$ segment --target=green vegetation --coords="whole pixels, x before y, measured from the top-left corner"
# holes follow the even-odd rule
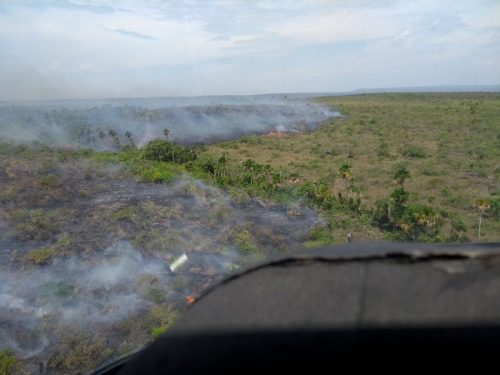
[[[52,248],[43,247],[36,250],[30,252],[27,256],[28,260],[34,261],[37,264],[45,264],[49,263],[53,256],[54,256],[55,252]]]
[[[290,133],[279,136],[245,136],[236,141],[228,141],[210,146],[208,150],[212,156],[212,174],[216,183],[221,187],[233,186],[242,188],[249,194],[267,197],[283,204],[300,201],[319,208],[333,237],[343,242],[348,229],[359,240],[387,239],[450,242],[471,241],[478,227],[477,216],[472,206],[478,196],[492,195],[500,186],[500,120],[497,115],[500,110],[500,95],[496,93],[402,93],[398,94],[368,94],[319,98],[319,102],[335,106],[345,117],[332,119],[312,133]],[[490,209],[483,211],[481,239],[487,241],[499,240],[497,196],[490,196]],[[223,179],[213,173],[221,156],[225,158]],[[459,219],[466,231],[458,232],[453,224]],[[403,190],[393,194],[395,181]],[[190,165],[186,169],[196,169]],[[267,174],[262,171],[265,166]]]
[[[55,303],[59,303],[67,301],[71,299],[75,294],[75,286],[70,285],[63,281],[51,281],[40,286],[37,297],[37,302],[40,303],[50,302]]]
[[[10,375],[21,374],[21,363],[18,359],[12,352],[10,349],[5,349],[0,351],[0,375]]]
[[[58,351],[50,355],[48,362],[48,367],[53,370],[63,373],[72,373],[76,371],[83,373],[91,371],[95,365],[107,357],[112,353],[112,348],[106,348],[104,339],[100,338],[96,335],[77,331],[73,328],[67,326],[63,327],[70,332],[59,332],[61,339],[58,346]]]
[[[165,332],[166,328],[167,327],[156,327],[152,329],[151,333],[154,338],[156,338]]]
[[[160,139],[156,139],[149,142],[145,147],[142,155],[147,160],[161,162],[173,162],[182,164],[196,159],[197,155],[196,149],[184,147],[168,141]]]
[[[58,188],[62,187],[62,182],[59,178],[52,174],[49,174],[49,175],[38,177],[36,182],[37,186],[41,189],[48,190],[58,189]]]
[[[28,241],[37,241],[46,239],[50,236],[57,233],[58,230],[54,212],[46,212],[42,209],[34,209],[30,210],[26,209],[21,209],[17,210],[12,210],[8,211],[8,215],[13,224],[14,224],[12,230],[21,240]]]
[[[174,308],[166,304],[161,305],[155,305],[150,311],[147,316],[145,320],[147,326],[152,333],[154,329],[158,334],[160,326],[163,330],[169,327],[175,320],[179,315],[179,314]]]
[[[165,299],[166,292],[164,290],[157,288],[151,288],[147,290],[147,295],[152,302],[159,303],[163,302]]]

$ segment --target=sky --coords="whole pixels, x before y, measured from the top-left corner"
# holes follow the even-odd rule
[[[369,1],[341,0],[147,0],[0,0],[0,100],[32,100],[137,97],[220,95],[236,95],[302,92],[341,92],[364,88],[387,87],[409,87],[433,85],[479,85],[500,84],[500,0],[494,0]]]

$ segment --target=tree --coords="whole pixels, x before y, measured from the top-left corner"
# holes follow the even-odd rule
[[[490,208],[490,203],[488,199],[481,198],[476,200],[473,205],[473,208],[479,210],[479,216],[478,237],[478,241],[480,241],[481,236],[481,232],[482,216],[484,212],[485,211]]]
[[[393,202],[391,210],[391,218],[394,223],[398,223],[399,220],[404,216],[406,209],[406,204],[409,198],[409,192],[405,191],[404,188],[397,188],[390,194],[391,201]]]
[[[130,141],[131,135],[131,134],[128,130],[125,134],[125,138],[126,136]]]
[[[425,231],[426,239],[428,236],[428,231],[429,227],[430,227],[436,223],[437,214],[432,207],[421,205],[423,206],[418,206],[417,212],[413,213],[419,225],[425,226]]]
[[[170,132],[170,131],[169,129],[165,129],[164,128],[163,133],[167,140],[168,142],[168,136]]]
[[[216,174],[218,174],[218,177],[220,181],[224,176],[226,171],[227,161],[226,157],[226,153],[222,153],[224,154],[218,159],[217,164]]]
[[[349,185],[349,179],[351,179],[352,178],[351,167],[348,163],[344,163],[340,166],[339,171],[339,176],[345,180],[346,188],[346,199],[348,199]]]
[[[404,184],[405,180],[411,177],[410,173],[406,167],[402,166],[398,168],[394,174],[394,178],[400,186],[404,188]]]

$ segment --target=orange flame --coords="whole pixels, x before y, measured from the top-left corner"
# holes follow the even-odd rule
[[[194,302],[195,300],[195,298],[189,295],[186,295],[185,297],[187,301],[188,304],[190,304]]]
[[[268,135],[283,135],[284,133],[280,131],[276,131],[278,132],[270,132],[266,134]]]

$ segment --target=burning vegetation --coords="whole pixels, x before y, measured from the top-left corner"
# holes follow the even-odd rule
[[[160,334],[205,289],[231,271],[284,249],[291,250],[307,239],[308,230],[319,221],[312,209],[298,205],[294,208],[303,216],[290,216],[284,207],[256,198],[235,199],[220,189],[179,173],[178,166],[198,161],[197,157],[185,161],[176,153],[172,156],[170,142],[155,140],[142,150],[126,150],[131,159],[115,159],[119,154],[105,154],[86,151],[29,151],[36,159],[26,154],[3,155],[2,166],[10,172],[1,176],[0,185],[2,190],[0,215],[2,234],[0,305],[1,342],[8,346],[29,372],[38,371],[39,367],[57,373],[69,373],[89,370],[106,358],[116,358],[131,351]],[[169,185],[135,181],[140,176],[147,181],[172,181]],[[217,165],[213,171],[220,178],[225,178],[225,172]],[[155,153],[149,153],[154,144]]]

